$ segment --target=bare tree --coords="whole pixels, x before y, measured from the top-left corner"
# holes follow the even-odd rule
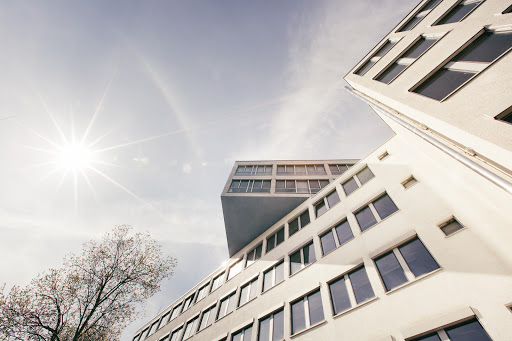
[[[66,341],[71,340],[76,341],[117,340],[125,326],[137,317],[137,307],[159,290],[161,281],[173,274],[173,269],[176,265],[176,258],[162,256],[161,247],[150,237],[149,232],[130,234],[131,226],[118,226],[110,233],[106,234],[101,242],[91,241],[85,244],[80,255],[71,254],[65,258],[63,267],[59,269],[51,269],[34,279],[24,288],[15,285],[7,294],[0,290],[0,340]]]

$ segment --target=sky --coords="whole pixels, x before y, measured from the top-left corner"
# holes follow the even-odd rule
[[[126,328],[121,340],[130,340],[138,328],[220,266],[228,257],[220,195],[235,160],[362,158],[392,136],[392,132],[366,105],[346,92],[342,77],[376,45],[416,4],[403,0],[361,1],[309,0],[125,1],[0,1],[0,146],[0,234],[0,283],[25,285],[40,272],[60,265],[65,254],[79,251],[83,242],[99,238],[116,225],[129,224],[137,231],[148,230],[179,263],[173,277],[162,282],[162,290],[147,302],[144,315]],[[74,174],[68,167],[62,151],[80,162],[80,153],[89,153],[93,160]],[[83,151],[72,145],[88,146]]]

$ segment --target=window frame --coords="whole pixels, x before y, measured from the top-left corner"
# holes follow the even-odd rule
[[[183,341],[192,338],[196,333],[197,329],[197,325],[199,318],[200,314],[198,314],[193,317],[189,319],[184,323],[183,328],[183,335],[182,333],[181,340]],[[186,336],[187,327],[191,324],[192,322],[191,330],[191,334],[188,336]]]
[[[271,266],[267,268],[263,271],[261,291],[262,294],[270,290],[279,284],[284,282],[286,278],[285,269],[284,258],[281,258],[281,259],[277,261]],[[272,285],[265,290],[265,274],[269,272],[272,272]],[[276,268],[282,264],[283,278],[281,281],[277,282],[277,273]]]
[[[453,215],[438,224],[437,225],[437,226],[446,238],[450,237],[466,229],[467,227],[463,224]],[[459,224],[461,228],[460,228],[453,232],[448,234],[447,235],[444,229],[443,229],[454,221],[458,223]]]
[[[265,254],[275,249],[282,243],[286,240],[285,226],[283,225],[273,233],[267,237],[265,239]],[[269,251],[268,247],[269,243],[268,242],[270,238],[273,238],[275,243],[275,244]],[[282,241],[278,243],[278,234],[281,230],[283,234],[283,239]]]
[[[323,304],[321,292],[321,287],[319,286],[309,291],[305,294],[289,302],[289,306],[290,316],[289,314],[290,322],[290,337],[294,338],[293,337],[301,333],[319,325],[325,323],[326,319]],[[311,320],[310,315],[311,312],[308,297],[312,296],[318,292],[320,295],[320,301],[322,308],[323,319],[318,322],[311,324]],[[292,305],[302,300],[303,302],[305,323],[305,327],[303,329],[299,330],[294,333],[293,328],[294,330],[293,323],[293,314]]]
[[[246,341],[246,333],[249,328],[250,330],[249,341],[250,339],[251,341],[254,328],[254,321],[252,321],[252,322],[248,324],[241,328],[239,328],[236,330],[230,333],[230,338],[229,336],[230,341],[233,341],[235,335],[239,333],[241,334],[241,341]]]
[[[218,307],[216,313],[215,322],[219,321],[220,320],[226,316],[232,313],[235,309],[237,298],[237,289],[236,289],[221,297],[218,301]],[[226,300],[227,300],[226,311],[223,315],[219,317],[219,315],[221,311],[222,303]],[[234,300],[231,311],[228,311],[229,306],[230,308],[231,300]]]
[[[386,38],[385,40],[381,41],[377,48],[374,51],[376,52],[371,53],[369,57],[364,58],[362,63],[357,66],[352,73],[353,74],[361,77],[368,73],[378,62],[381,59],[387,55],[400,41],[402,37],[398,38]],[[377,56],[384,48],[388,42],[392,45],[382,56]],[[358,73],[368,64],[373,63],[364,73]]]
[[[232,179],[231,183],[228,189],[227,193],[271,193],[271,180],[267,179]],[[244,191],[233,191],[233,189],[243,189],[240,184],[244,181],[248,182],[247,186]],[[255,187],[255,183],[261,181],[261,183],[260,187]],[[255,188],[266,189],[261,191],[254,190]],[[266,190],[267,188],[263,186],[265,185],[263,184],[268,184],[268,190]],[[233,185],[238,182],[238,186],[234,187]]]
[[[181,302],[183,303],[182,305],[180,314],[182,314],[186,311],[192,307],[194,300],[196,291],[195,293],[195,291],[188,296]],[[185,304],[188,302],[188,305]]]
[[[215,276],[213,276],[211,282],[210,286],[209,293],[210,294],[216,290],[220,287],[226,282],[224,280],[223,282],[223,277],[225,277],[225,271],[223,271],[221,272]],[[215,283],[216,279],[220,279],[220,281],[218,285],[215,288],[213,287]]]
[[[400,208],[398,206],[388,193],[384,191],[369,201],[358,208],[352,211],[353,216],[354,216],[361,234],[371,229],[383,221],[394,215],[398,212],[400,212]],[[383,197],[387,195],[397,209],[397,210],[390,214],[384,218],[381,217],[374,205],[374,201],[375,202]],[[361,224],[357,218],[357,214],[366,208],[366,207],[370,207],[370,211],[373,215],[376,221],[375,223],[367,227],[363,231]]]
[[[326,213],[328,211],[333,207],[340,203],[341,201],[339,194],[336,188],[334,188],[334,189],[320,199],[316,202],[314,203],[313,208],[314,206],[315,217],[318,218],[322,215]],[[338,198],[337,202],[335,203],[331,206],[328,201],[328,196],[335,194],[336,194]],[[320,214],[318,214],[318,211],[317,206],[322,204],[322,201],[326,210]]]
[[[340,247],[348,243],[354,239],[355,237],[352,227],[346,216],[345,216],[327,229],[325,229],[318,234],[320,244],[322,253],[322,257],[324,257],[336,250]],[[351,238],[346,241],[342,243],[340,242],[340,238],[337,232],[336,228],[345,222],[347,223],[351,232],[352,236],[352,238]],[[324,253],[322,241],[322,236],[323,236],[330,232],[333,235],[335,244],[335,248],[331,250],[326,253]]]
[[[484,0],[460,0],[455,3],[447,10],[434,21],[435,22],[430,25],[433,26],[440,26],[444,25],[455,24],[461,22],[465,19],[471,14],[486,1]],[[445,17],[452,13],[453,10],[460,5],[464,6],[465,5],[474,3],[479,2],[477,6],[476,6],[467,13],[459,20],[456,22],[439,24]]]
[[[317,193],[324,188],[330,184],[329,179],[276,179],[276,185],[275,194],[281,195],[282,194],[287,194],[291,193],[300,194],[308,194],[312,195]],[[304,182],[307,184],[308,192],[298,192],[299,185],[298,187],[298,182]],[[287,187],[288,182],[293,182],[295,187]],[[277,183],[284,182],[284,187],[278,187]],[[318,188],[313,187],[312,184],[313,182],[317,182]],[[322,182],[327,182],[323,187]],[[289,188],[291,190],[285,190]]]
[[[404,340],[409,341],[416,341],[427,336],[437,334],[440,340],[451,340],[448,335],[446,331],[448,329],[454,328],[466,324],[473,322],[477,322],[487,336],[489,341],[493,341],[492,340],[489,334],[481,322],[476,315],[472,315],[453,322],[447,324],[437,328],[432,329],[410,337],[408,337]]]
[[[288,252],[289,270],[289,277],[290,277],[300,272],[307,267],[315,263],[317,260],[315,248],[314,241],[313,239],[310,239],[300,246],[301,247],[296,248],[289,253]],[[291,256],[296,254],[297,253],[301,254],[300,255],[301,263],[300,269],[292,273],[292,267]],[[310,261],[307,265],[305,262],[304,249],[308,247],[312,246],[314,260]]]
[[[415,11],[413,11],[414,14],[407,20],[394,31],[395,33],[408,32],[415,28],[421,21],[425,19],[425,17],[435,9],[442,1],[442,0],[438,2],[435,6],[429,9],[423,9],[432,1],[428,0],[425,3]],[[413,19],[418,17],[422,18],[412,26],[406,30],[403,29],[413,20]]]
[[[263,241],[261,241],[254,247],[249,251],[247,253],[245,259],[245,267],[243,268],[246,268],[252,265],[253,264],[263,256]],[[250,265],[249,262],[250,254],[254,253],[252,254],[254,254],[253,259],[252,258]],[[258,248],[260,248],[260,254],[258,258],[256,258]]]
[[[288,228],[288,238],[300,231],[311,223],[311,215],[309,211],[309,207],[306,208],[306,209],[302,211],[287,222]],[[297,231],[296,231],[291,234],[290,233],[290,223],[294,221],[297,220],[298,222],[298,227]],[[305,225],[303,225],[302,220],[302,216],[307,212],[309,220],[307,224]]]
[[[229,265],[226,271],[227,272],[225,282],[227,282],[232,279],[238,275],[242,272],[244,268],[243,266],[244,261],[244,257],[243,256],[237,260]],[[232,273],[233,269],[237,270],[237,272],[233,274]]]
[[[512,106],[510,106],[510,107],[506,109],[499,114],[494,117],[495,120],[509,125],[512,125]],[[509,119],[511,121],[509,121],[505,119]],[[512,8],[512,4],[510,7]]]
[[[285,319],[284,314],[285,316],[284,306],[282,306],[270,313],[258,318],[257,330],[256,337],[256,341],[260,341],[261,323],[264,320],[269,319],[269,331],[268,340],[274,340],[274,319],[276,314],[282,313],[283,315],[283,323],[282,328],[283,334],[283,338],[278,340],[283,340],[285,339],[284,334],[285,336]]]
[[[211,283],[211,280],[208,280],[208,281],[197,289],[196,298],[195,296],[194,304],[198,303],[199,302],[207,296],[208,296],[209,292],[209,287]],[[204,288],[204,294],[201,298],[200,295],[199,295]]]
[[[252,301],[258,297],[258,292],[259,272],[258,274],[249,280],[241,284],[240,283],[240,288],[238,296],[238,300],[236,302],[236,309],[237,309],[247,304]],[[245,287],[248,287],[247,298],[245,302],[241,304],[242,298],[242,292]],[[253,292],[253,286],[255,286],[254,297],[251,298],[251,292]]]
[[[238,165],[237,169],[235,171],[234,176],[256,176],[254,175],[263,176],[271,176],[272,174],[273,169],[273,165],[269,165],[265,164],[266,165]],[[242,167],[251,167],[251,171],[240,172],[239,174],[238,170]],[[259,167],[263,167],[264,171],[264,172],[257,172]],[[265,172],[265,170],[268,168],[266,167],[270,168],[270,172]]]
[[[374,173],[368,165],[366,165],[360,169],[350,177],[346,179],[341,183],[340,184],[344,194],[345,194],[345,197],[348,197],[372,180],[376,177]],[[367,169],[369,170],[373,176],[373,177],[364,183],[363,184],[357,175],[363,172],[366,168]],[[352,191],[348,194],[344,186],[347,183],[352,180],[355,182],[358,187]]]
[[[196,330],[196,334],[207,328],[212,325],[215,321],[216,311],[218,301],[215,301],[213,304],[202,310],[200,314],[199,315],[200,317],[198,321]],[[208,313],[207,320],[207,324],[209,320],[210,321],[211,316],[215,316],[214,317],[211,321],[211,323],[206,325],[204,328],[200,329],[203,319],[205,313]]]

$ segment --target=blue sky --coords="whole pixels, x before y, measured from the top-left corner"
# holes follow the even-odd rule
[[[0,89],[0,182],[3,194],[0,198],[0,276],[8,285],[25,284],[39,272],[59,266],[65,254],[78,250],[83,242],[100,236],[117,224],[130,224],[139,230],[149,229],[164,246],[165,251],[180,259],[175,276],[162,284],[162,291],[148,302],[146,315],[128,327],[122,340],[129,340],[135,330],[219,266],[228,257],[219,195],[235,160],[268,159],[311,159],[362,158],[393,134],[368,107],[345,92],[342,77],[417,4],[403,0],[363,1],[190,1],[0,1],[1,72]],[[84,135],[87,143],[95,142],[96,171],[88,169],[74,181],[73,176],[55,168],[53,150],[73,139],[73,132],[78,142]]]

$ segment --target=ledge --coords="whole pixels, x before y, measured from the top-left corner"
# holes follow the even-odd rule
[[[327,322],[324,318],[324,320],[317,323],[292,335],[290,335],[290,339],[291,337],[292,339],[299,335],[300,335],[315,328],[326,323]]]
[[[401,289],[422,280],[423,279],[430,276],[443,270],[444,269],[440,267],[440,268],[426,274],[420,276],[411,281],[405,283],[394,288],[389,291],[386,292],[386,295],[388,295],[400,290]]]
[[[294,273],[288,276],[290,277],[287,278],[291,278],[297,274],[301,272],[305,269],[312,265],[313,264],[317,262],[317,260],[315,260]]]
[[[365,305],[375,301],[379,299],[380,298],[376,296],[374,297],[369,299],[355,306],[348,309],[333,316],[333,319],[335,319],[353,311]]]

